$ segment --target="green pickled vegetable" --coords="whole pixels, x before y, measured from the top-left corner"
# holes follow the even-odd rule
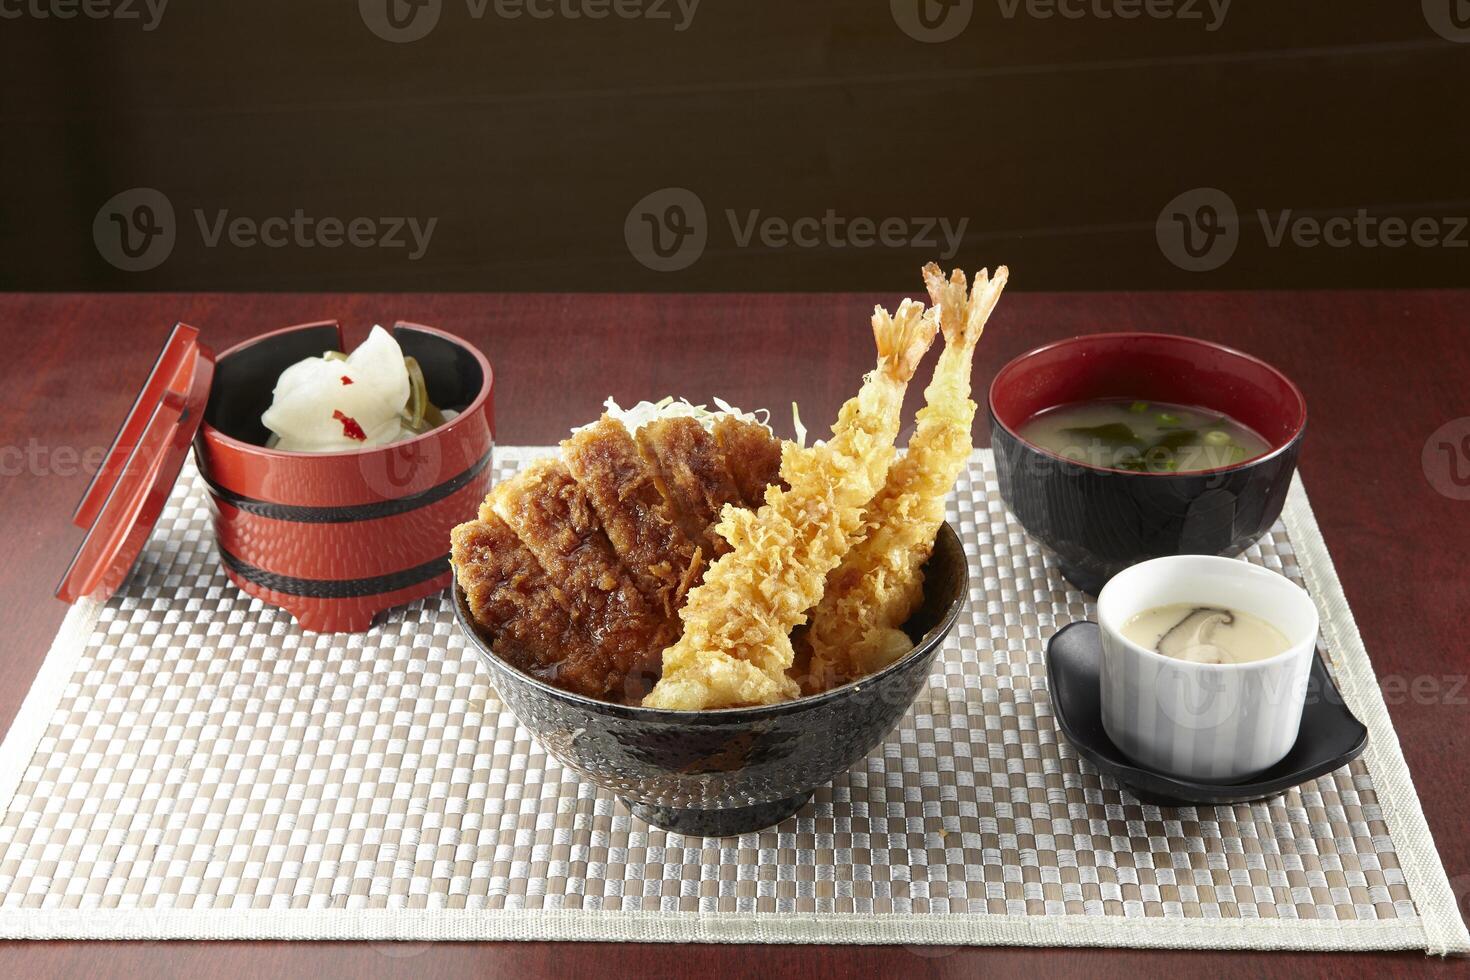
[[[414,357],[404,356],[404,363],[410,379],[410,394],[403,413],[405,426],[415,433],[422,433],[443,424],[445,420],[439,409],[433,405],[428,396],[426,380],[421,367]]]

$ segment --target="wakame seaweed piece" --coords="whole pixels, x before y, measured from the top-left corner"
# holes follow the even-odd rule
[[[1144,445],[1143,440],[1135,433],[1131,427],[1123,423],[1114,422],[1090,427],[1072,427],[1061,430],[1066,434],[1073,435],[1086,439],[1094,439],[1116,448],[1131,446],[1137,447]]]
[[[1198,435],[1197,430],[1189,429],[1179,429],[1165,433],[1149,449],[1161,448],[1174,451],[1194,444]]]

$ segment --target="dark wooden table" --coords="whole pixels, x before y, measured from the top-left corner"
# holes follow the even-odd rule
[[[789,435],[789,403],[797,398],[809,428],[828,423],[872,360],[867,318],[874,302],[895,303],[893,295],[170,295],[14,295],[0,296],[6,351],[0,415],[0,643],[0,726],[8,727],[65,612],[50,594],[81,534],[68,521],[92,460],[110,440],[172,322],[180,319],[201,328],[217,350],[256,333],[295,322],[336,316],[359,334],[373,323],[407,319],[441,326],[480,344],[495,365],[499,437],[504,444],[549,443],[595,415],[607,394],[627,402],[672,393],[772,409],[778,430]],[[1299,381],[1311,406],[1311,422],[1300,469],[1387,697],[1394,722],[1463,914],[1470,905],[1470,837],[1465,804],[1470,791],[1470,651],[1464,625],[1470,602],[1470,505],[1438,492],[1420,460],[1427,440],[1445,423],[1470,416],[1470,291],[1009,294],[990,325],[974,376],[980,392],[1003,361],[1046,340],[1106,329],[1157,329],[1224,341],[1269,359]],[[136,976],[377,975],[530,977],[645,972],[657,976],[713,972],[725,977],[850,975],[959,976],[1020,972],[1095,977],[1241,969],[1254,976],[1371,975],[1384,971],[1468,971],[1464,961],[1444,965],[1415,953],[1342,956],[1110,950],[948,949],[515,944],[187,943],[0,943],[7,976]]]

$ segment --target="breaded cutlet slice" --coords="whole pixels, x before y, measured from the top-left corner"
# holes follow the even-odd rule
[[[714,423],[713,434],[746,506],[751,509],[758,509],[764,504],[766,487],[773,484],[780,484],[781,443],[766,426],[725,414]]]
[[[571,618],[587,644],[598,651],[595,659],[582,658],[574,648],[561,664],[559,675],[581,692],[600,691],[596,696],[622,701],[643,677],[657,676],[660,652],[678,635],[677,620],[664,614],[644,597],[603,531],[591,501],[561,460],[542,460],[494,488],[483,505],[508,524],[558,588],[569,597]]]
[[[677,417],[651,421],[637,429],[636,438],[641,453],[654,471],[659,489],[672,506],[677,521],[684,532],[711,559],[728,552],[731,547],[714,530],[725,504],[744,506],[743,498],[716,439],[694,418]]]
[[[559,663],[570,655],[584,660],[596,656],[596,649],[575,625],[568,610],[568,597],[559,589],[509,526],[492,512],[480,519],[459,525],[451,531],[451,562],[473,618],[488,636],[497,654],[515,667],[551,683],[557,683]]]
[[[567,467],[596,512],[602,528],[617,555],[643,593],[667,618],[674,622],[685,593],[699,579],[705,558],[677,523],[671,506],[658,489],[652,469],[640,454],[634,440],[622,423],[606,415],[561,444]]]

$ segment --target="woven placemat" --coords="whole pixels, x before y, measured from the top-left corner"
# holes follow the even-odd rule
[[[988,452],[978,452],[952,498],[949,517],[965,539],[975,577],[970,605],[935,664],[930,684],[887,742],[776,829],[720,841],[669,834],[632,817],[618,801],[553,761],[498,701],[488,673],[460,637],[448,602],[438,597],[401,608],[368,635],[303,634],[288,615],[239,593],[219,570],[202,483],[189,465],[132,578],[111,601],[72,610],[0,752],[0,934],[10,937],[149,938],[570,939],[685,941],[971,943],[1464,951],[1468,942],[1370,667],[1300,485],[1294,488],[1283,521],[1245,557],[1306,583],[1323,609],[1324,639],[1349,705],[1371,730],[1370,748],[1358,762],[1269,801],[1248,805],[1170,809],[1143,804],[1076,755],[1055,724],[1045,682],[1043,643],[1058,627],[1094,613],[1004,511]],[[495,458],[500,478],[547,450],[499,447]]]

